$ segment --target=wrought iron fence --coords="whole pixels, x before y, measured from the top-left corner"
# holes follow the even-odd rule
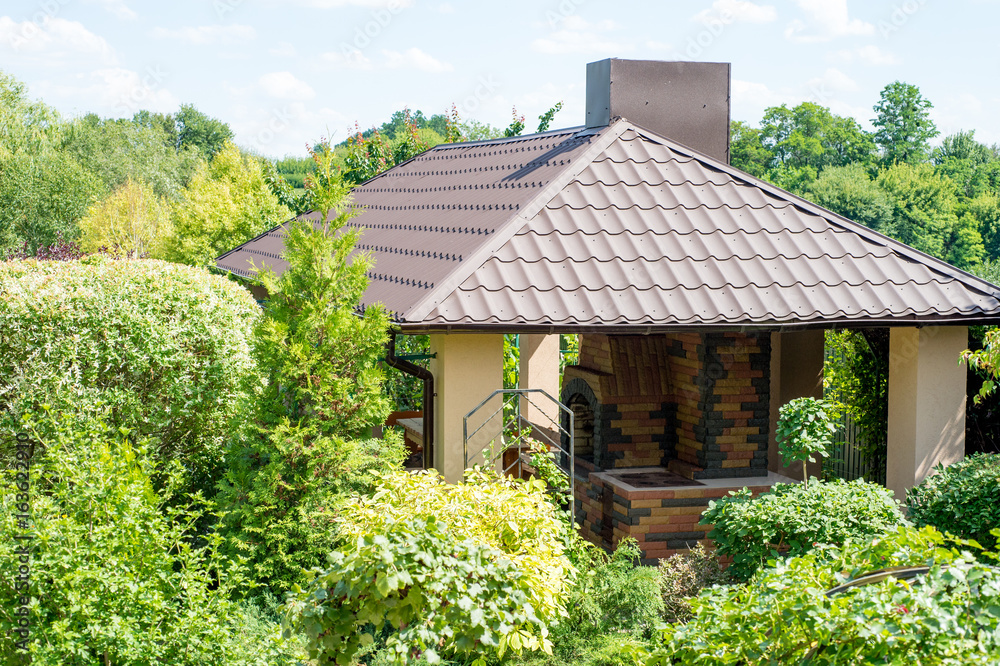
[[[843,413],[830,455],[824,462],[824,470],[826,476],[848,480],[862,478],[867,481],[886,485],[886,442],[880,442],[871,447],[863,438],[859,427],[848,414]]]

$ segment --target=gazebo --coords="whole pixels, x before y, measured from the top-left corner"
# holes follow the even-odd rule
[[[383,302],[403,334],[430,333],[433,377],[433,465],[452,481],[463,471],[463,416],[502,385],[503,333],[521,334],[521,386],[546,389],[574,411],[576,426],[577,513],[589,538],[609,546],[628,534],[639,539],[650,562],[705,536],[696,521],[710,499],[746,485],[758,491],[802,473],[782,467],[773,437],[778,407],[792,398],[822,395],[824,330],[834,328],[888,328],[890,364],[887,485],[900,497],[939,463],[952,463],[964,456],[966,372],[957,359],[968,343],[968,325],[1000,322],[1000,288],[729,166],[729,64],[607,60],[587,65],[587,122],[581,127],[493,140],[439,145],[354,188],[354,204],[364,211],[350,223],[364,230],[359,248],[376,260],[362,305]],[[219,257],[218,268],[252,278],[251,262],[283,270],[281,226]],[[581,334],[579,365],[568,367],[558,386],[560,333]]]

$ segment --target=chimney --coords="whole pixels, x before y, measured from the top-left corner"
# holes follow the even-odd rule
[[[587,128],[607,126],[614,119],[622,117],[644,128],[726,163],[729,159],[730,83],[730,63],[674,62],[639,60],[625,60],[613,58],[587,64],[586,123]]]

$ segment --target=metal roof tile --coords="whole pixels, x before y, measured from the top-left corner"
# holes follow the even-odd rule
[[[354,189],[355,203],[366,210],[352,224],[364,229],[359,246],[376,260],[363,304],[383,302],[406,327],[429,329],[444,327],[619,326],[772,326],[781,324],[870,323],[1000,319],[1000,289],[677,144],[621,120],[598,131],[576,129],[493,141],[439,146]],[[218,266],[246,276],[248,258],[280,268],[281,229],[263,235],[219,259]]]

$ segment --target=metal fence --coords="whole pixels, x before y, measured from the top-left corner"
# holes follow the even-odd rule
[[[830,456],[824,462],[824,471],[826,476],[848,480],[862,478],[867,481],[884,485],[886,481],[886,445],[884,441],[871,448],[861,435],[860,428],[846,412],[841,418]]]

